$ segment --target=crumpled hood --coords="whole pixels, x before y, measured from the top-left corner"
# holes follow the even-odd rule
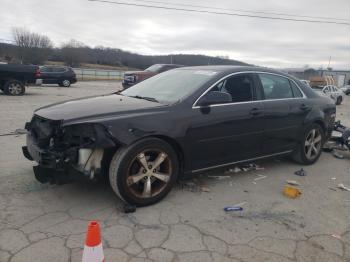
[[[99,96],[71,100],[46,106],[36,110],[35,114],[47,119],[56,120],[63,120],[63,122],[76,120],[118,115],[118,114],[122,114],[135,112],[156,107],[165,106],[155,102],[114,94],[109,95]]]

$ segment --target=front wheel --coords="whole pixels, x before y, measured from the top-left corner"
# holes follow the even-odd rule
[[[110,164],[109,178],[111,186],[117,195],[123,200],[131,204],[138,206],[145,206],[153,204],[161,200],[169,193],[177,178],[179,171],[179,164],[177,155],[169,144],[162,140],[155,138],[149,138],[137,142],[127,147],[119,149],[115,154]]]
[[[310,165],[316,162],[320,156],[322,151],[322,147],[324,140],[324,132],[320,125],[314,123],[304,129],[303,138],[301,142],[294,153],[293,158],[298,163],[306,165]]]

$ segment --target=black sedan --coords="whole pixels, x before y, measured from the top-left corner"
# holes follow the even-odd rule
[[[23,153],[29,160],[35,160],[38,164],[34,169],[35,176],[40,182],[64,183],[72,180],[76,175],[96,180],[100,176],[109,176],[110,184],[119,197],[125,201],[140,206],[150,205],[164,198],[173,186],[179,175],[191,174],[270,157],[291,155],[294,160],[301,164],[313,164],[320,157],[322,145],[329,136],[334,122],[336,109],[334,103],[328,98],[317,95],[314,91],[291,76],[275,71],[257,67],[207,66],[174,69],[148,79],[120,93],[74,100],[56,104],[38,109],[26,127],[28,131],[27,146],[23,147]]]

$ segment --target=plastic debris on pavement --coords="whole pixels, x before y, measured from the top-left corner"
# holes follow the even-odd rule
[[[229,207],[225,207],[224,210],[225,212],[238,211],[243,211],[243,208],[239,206],[227,206]]]
[[[185,190],[193,192],[198,192],[199,190],[199,186],[195,183],[191,181],[180,181],[180,183],[182,190]]]
[[[241,169],[245,172],[255,170],[264,170],[264,168],[259,166],[259,165],[252,163],[250,164],[249,164],[241,166]]]
[[[257,175],[259,176],[253,180],[255,181],[259,181],[258,180],[264,179],[268,176],[261,175]]]
[[[334,238],[339,239],[340,241],[341,237],[342,236],[335,234],[330,235]]]
[[[222,176],[217,176],[209,175],[208,178],[210,178],[220,180],[227,179],[231,177],[229,176],[224,176],[226,175]]]
[[[132,204],[125,203],[124,206],[124,213],[132,213],[136,211],[136,206],[134,205],[130,205]]]
[[[342,184],[338,184],[337,187],[345,191],[349,191],[350,193],[350,187],[348,187],[341,183]]]
[[[211,191],[209,187],[205,186],[200,186],[200,191],[203,192],[210,192]]]
[[[332,154],[335,158],[342,159],[344,159],[344,156],[336,151],[333,151]]]
[[[300,186],[300,183],[294,180],[286,180],[286,183],[290,185],[299,186]]]
[[[232,206],[228,206],[224,208],[225,213],[226,212],[237,211],[243,211],[243,207],[241,207],[247,203],[248,202],[243,201],[245,202],[238,203]]]
[[[235,168],[231,168],[226,171],[226,173],[238,173],[242,171],[241,168],[237,167],[233,167]]]
[[[297,171],[296,170],[294,174],[300,176],[306,176],[307,174],[308,173],[304,170],[303,169],[302,167],[301,169]]]
[[[300,190],[297,188],[290,186],[288,186],[286,185],[283,190],[283,194],[288,197],[294,199],[298,197],[302,194]]]

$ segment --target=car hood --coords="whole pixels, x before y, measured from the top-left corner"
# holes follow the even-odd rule
[[[164,105],[162,104],[145,100],[114,94],[109,95],[90,97],[67,101],[50,105],[40,108],[35,111],[35,114],[44,118],[54,120],[61,120],[64,122],[72,122],[80,120],[84,120],[100,118],[138,112],[143,112],[147,109],[158,107],[164,107]]]

